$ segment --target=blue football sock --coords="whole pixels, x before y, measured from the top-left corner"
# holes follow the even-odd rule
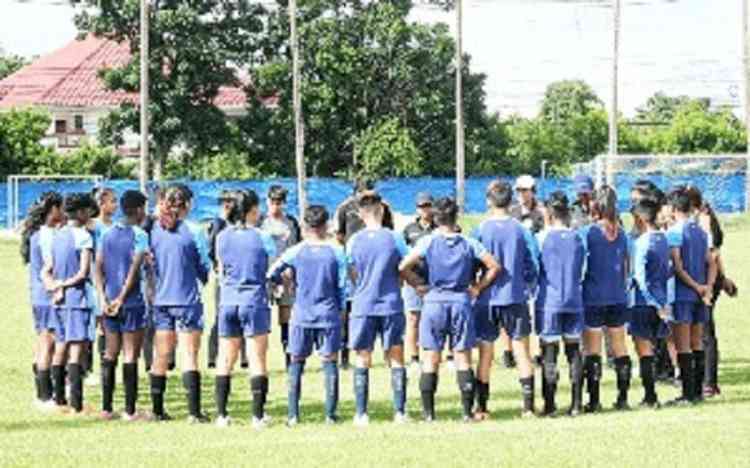
[[[301,382],[304,363],[302,362],[293,361],[289,366],[288,371],[288,418],[299,418],[299,404],[301,393]]]
[[[356,414],[359,416],[367,413],[367,409],[369,394],[369,369],[365,368],[356,368],[354,371],[354,388],[356,408]]]
[[[405,408],[407,388],[407,376],[405,368],[391,368],[391,376],[393,396],[393,400],[394,410],[398,413],[405,413]]]
[[[326,393],[325,409],[326,417],[332,418],[336,418],[336,412],[339,396],[339,375],[338,364],[334,361],[327,361],[323,363],[323,367],[325,375],[325,395]]]

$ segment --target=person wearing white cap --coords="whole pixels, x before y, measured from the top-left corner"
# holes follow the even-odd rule
[[[514,189],[517,194],[517,198],[518,202],[511,208],[511,215],[522,223],[526,228],[531,230],[535,234],[541,231],[544,227],[544,217],[541,207],[536,198],[536,186],[535,179],[529,175],[522,175],[517,178],[514,185]]]

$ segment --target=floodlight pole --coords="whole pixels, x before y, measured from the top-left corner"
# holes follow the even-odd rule
[[[140,0],[140,111],[140,188],[143,193],[146,193],[147,188],[149,164],[149,59],[149,9],[148,0]]]
[[[465,211],[465,134],[463,104],[463,79],[462,75],[463,63],[463,0],[456,0],[456,23],[457,29],[456,52],[456,91],[455,89],[456,107],[456,202],[461,212]]]
[[[299,40],[297,26],[297,0],[289,0],[290,37],[292,53],[293,102],[295,130],[295,158],[297,177],[297,196],[299,207],[299,213],[300,219],[304,219],[304,214],[307,206],[306,193],[306,174],[304,154],[304,128],[301,97],[300,82],[300,73]]]

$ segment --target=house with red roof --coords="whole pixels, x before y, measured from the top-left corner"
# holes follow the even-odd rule
[[[32,63],[0,81],[0,112],[15,108],[31,107],[42,108],[48,111],[52,117],[52,124],[45,143],[62,151],[73,149],[86,142],[96,142],[99,120],[124,102],[138,102],[138,95],[134,93],[114,92],[107,89],[97,74],[101,69],[119,67],[130,62],[131,54],[127,43],[119,43],[90,35],[82,40],[75,40],[58,50],[37,59]],[[241,116],[245,112],[246,95],[243,89],[234,87],[221,88],[215,104],[229,116]],[[137,151],[139,147],[139,135],[127,135],[125,146],[117,149],[125,154]]]

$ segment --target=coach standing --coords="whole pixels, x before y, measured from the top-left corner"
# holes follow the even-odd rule
[[[534,234],[539,233],[544,227],[544,216],[540,205],[536,198],[536,190],[535,179],[529,175],[522,175],[516,179],[514,187],[517,195],[518,203],[511,208],[511,216],[519,221]]]
[[[594,184],[592,178],[586,175],[578,175],[573,179],[573,183],[577,198],[571,207],[571,213],[570,226],[574,229],[578,229],[592,223],[591,210],[592,193],[594,188]]]

